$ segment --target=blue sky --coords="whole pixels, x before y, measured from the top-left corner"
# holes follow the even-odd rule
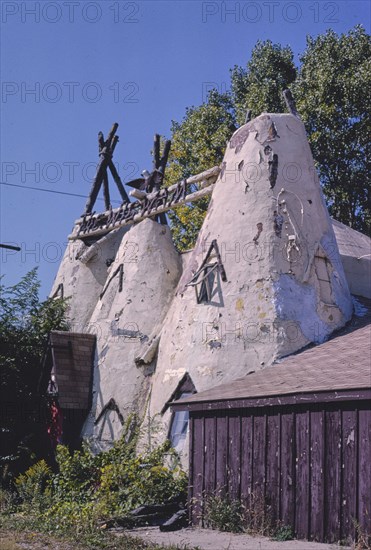
[[[38,266],[43,300],[49,292],[74,221],[84,210],[85,198],[48,193],[26,189],[30,186],[87,196],[97,160],[97,133],[101,129],[105,134],[116,120],[119,124],[120,141],[116,149],[115,158],[123,182],[138,176],[142,169],[150,166],[153,134],[157,132],[170,137],[171,120],[182,120],[187,106],[201,104],[209,88],[226,89],[229,81],[229,69],[235,65],[245,65],[257,40],[267,39],[293,47],[296,61],[305,48],[306,35],[314,36],[330,28],[341,34],[360,22],[369,32],[370,10],[368,1],[226,1],[180,1],[73,0],[9,1],[1,0],[1,139],[0,150],[1,182],[21,187],[0,185],[1,215],[0,242],[20,245],[23,252],[17,253],[1,250],[1,273],[6,284],[14,284],[34,266]]]

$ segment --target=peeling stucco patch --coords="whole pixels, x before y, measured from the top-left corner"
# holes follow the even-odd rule
[[[236,302],[236,310],[240,312],[244,310],[244,302],[242,298],[238,298]]]
[[[251,134],[255,132],[255,138],[259,143],[263,144],[267,142],[275,141],[277,137],[279,137],[276,126],[269,115],[262,115],[257,119],[246,124],[235,132],[230,141],[229,146],[231,149],[235,149],[235,154],[239,153],[249,136]]]
[[[167,382],[175,378],[179,379],[185,374],[186,370],[183,368],[181,369],[167,369],[164,374],[163,381],[163,382]]]
[[[235,149],[235,153],[237,154],[242,148],[245,142],[249,136],[251,129],[252,129],[250,123],[248,123],[235,132],[230,141],[229,145],[231,149]]]
[[[254,242],[257,243],[261,234],[263,230],[263,223],[259,222],[258,224],[257,222],[257,232],[253,239]]]
[[[201,367],[201,366],[196,369],[199,375],[204,376],[211,376],[212,374],[212,369],[209,367],[205,366]]]
[[[280,319],[294,321],[298,322],[303,335],[310,341],[321,343],[325,341],[331,331],[330,327],[320,318],[315,307],[317,300],[315,288],[307,284],[302,284],[297,281],[290,275],[282,274],[278,280],[274,284],[275,298],[274,298],[276,309]]]
[[[281,137],[278,134],[277,129],[274,123],[268,115],[264,115],[260,117],[259,116],[259,120],[256,125],[257,134],[255,138],[259,143],[263,144],[267,142],[271,142],[275,141],[277,137]]]
[[[268,161],[269,169],[269,178],[271,189],[273,189],[276,183],[277,178],[278,174],[278,156],[277,154],[273,154],[271,159]]]
[[[282,229],[284,221],[284,220],[283,216],[278,213],[276,209],[273,214],[274,214],[274,230],[277,237],[281,238],[282,234]]]
[[[222,347],[222,345],[220,341],[216,340],[212,340],[208,342],[209,347],[212,349],[218,349]]]

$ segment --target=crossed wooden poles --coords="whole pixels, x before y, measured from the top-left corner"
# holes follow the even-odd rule
[[[98,164],[96,173],[88,199],[85,208],[85,214],[90,214],[96,201],[98,194],[103,182],[103,189],[105,205],[106,210],[109,210],[111,206],[107,170],[108,167],[117,186],[123,202],[129,202],[129,198],[125,190],[120,177],[112,160],[114,150],[120,138],[115,134],[119,125],[115,122],[110,131],[106,140],[104,140],[103,132],[99,132],[98,136],[99,152],[100,159]]]
[[[153,162],[153,166],[151,174],[145,170],[141,173],[143,177],[130,181],[127,185],[139,190],[148,193],[157,192],[161,189],[164,179],[166,166],[171,146],[171,141],[167,140],[165,143],[164,150],[162,155],[160,158],[160,135],[155,134],[154,139]],[[164,225],[167,224],[166,214],[162,213],[155,217],[155,220]]]
[[[96,173],[86,205],[85,210],[85,214],[91,214],[100,190],[103,183],[103,192],[106,210],[111,209],[111,204],[108,180],[107,167],[109,169],[120,193],[123,203],[129,203],[130,201],[120,177],[112,160],[113,154],[119,138],[116,134],[118,123],[114,123],[105,141],[102,131],[98,133],[99,155],[100,159],[98,164]],[[145,170],[142,174],[143,177],[132,181],[127,184],[132,187],[150,193],[159,191],[163,183],[166,166],[171,146],[171,141],[166,141],[162,156],[160,156],[160,135],[156,134],[154,138],[153,168],[151,173]],[[166,216],[163,212],[154,218],[162,224],[167,224]]]

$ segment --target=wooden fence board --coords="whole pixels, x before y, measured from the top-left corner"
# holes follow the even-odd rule
[[[252,490],[255,502],[259,502],[264,499],[265,476],[266,474],[265,470],[266,464],[266,415],[259,412],[254,418],[254,428],[253,451],[253,488]]]
[[[202,513],[202,500],[204,485],[204,419],[201,415],[194,418],[193,441],[193,495],[192,518],[192,523],[197,524],[201,523]]]
[[[216,418],[217,447],[216,458],[216,490],[221,495],[225,495],[227,487],[227,468],[228,446],[228,417],[224,414],[218,414]]]
[[[280,486],[280,416],[276,413],[270,413],[267,418],[267,455],[266,478],[266,489],[265,502],[270,508],[271,516],[273,521],[277,520],[279,516]]]
[[[281,416],[281,502],[281,520],[283,524],[295,528],[295,490],[296,482],[295,475],[294,454],[292,450],[295,448],[295,422],[294,413],[290,412],[284,412]]]
[[[240,495],[240,470],[241,464],[240,460],[241,450],[241,415],[233,413],[229,417],[228,442],[228,492],[231,499],[234,500],[239,499]]]
[[[323,540],[324,532],[324,517],[323,513],[324,499],[324,420],[324,411],[311,411],[310,455],[310,478],[309,480],[311,492],[310,507],[309,511],[310,519],[310,540],[319,541]]]
[[[217,443],[216,426],[216,418],[211,416],[206,416],[204,428],[205,430],[204,466],[204,489],[206,494],[212,494],[215,490],[216,461],[216,447]]]
[[[358,469],[359,473],[358,502],[358,514],[360,526],[363,532],[371,533],[371,490],[370,486],[371,472],[371,411],[359,409],[359,465]]]
[[[354,525],[352,518],[356,518],[357,508],[357,493],[356,489],[357,483],[358,438],[357,421],[357,410],[343,410],[342,415],[342,469],[341,506],[341,539],[345,539],[350,536],[353,538],[355,533]]]
[[[295,504],[296,510],[296,533],[299,538],[309,538],[309,516],[308,512],[309,508],[309,430],[309,415],[308,411],[296,413],[296,500]]]
[[[324,521],[326,532],[325,537],[327,542],[337,542],[340,538],[340,483],[341,461],[341,415],[339,410],[328,410],[326,414],[325,441],[326,456],[325,461],[325,517]]]
[[[253,417],[250,415],[243,415],[241,421],[241,501],[246,505],[252,490],[253,453]]]

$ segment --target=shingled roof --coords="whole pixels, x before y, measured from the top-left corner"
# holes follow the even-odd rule
[[[178,409],[184,405],[219,401],[249,399],[254,398],[318,392],[332,392],[336,390],[371,389],[371,324],[348,333],[341,335],[325,343],[284,359],[280,362],[260,371],[249,374],[245,377],[177,401],[172,404]]]
[[[350,256],[359,259],[365,257],[370,258],[371,248],[371,239],[367,236],[336,220],[332,219],[332,224],[341,256]]]

